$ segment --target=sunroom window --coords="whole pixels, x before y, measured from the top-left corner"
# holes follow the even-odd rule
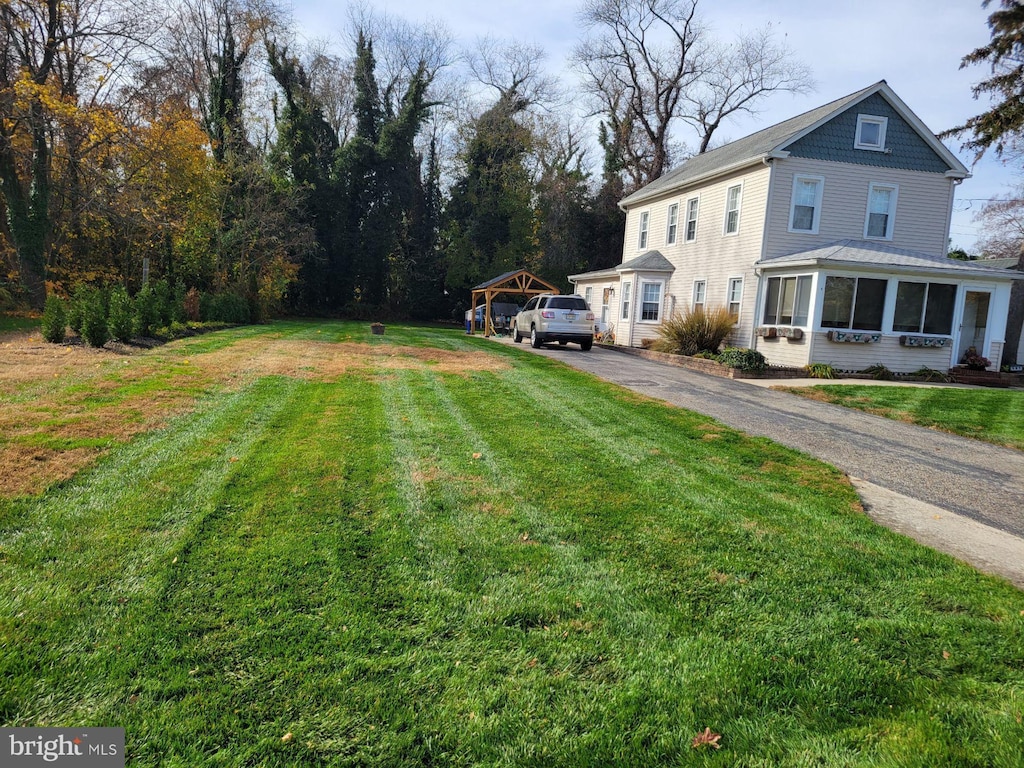
[[[822,314],[821,327],[871,331],[881,331],[888,280],[883,279],[829,276],[826,278]]]
[[[765,325],[782,325],[807,326],[811,289],[811,275],[787,277],[774,277],[768,279],[765,309],[763,321]]]
[[[898,285],[893,330],[897,332],[920,333],[942,335],[949,335],[952,330],[952,321],[957,289],[956,284],[926,283],[900,281]]]

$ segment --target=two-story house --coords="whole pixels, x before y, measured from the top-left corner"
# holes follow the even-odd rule
[[[927,367],[941,371],[958,363],[970,346],[997,366],[1001,356],[1012,278],[1008,272],[946,258],[955,188],[970,173],[884,82],[879,83],[692,159],[620,201],[627,216],[623,262],[617,268],[569,276],[619,345],[636,346],[655,336],[662,320],[686,307],[725,305],[737,320],[728,344],[759,349],[772,364],[794,366],[825,362],[841,370],[859,370],[879,362],[899,373]]]

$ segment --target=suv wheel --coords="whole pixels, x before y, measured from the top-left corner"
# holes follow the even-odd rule
[[[540,337],[537,331],[536,327],[531,327],[531,345],[534,349],[538,349],[542,347],[542,342]]]
[[[592,339],[588,339],[580,342],[581,350],[584,351],[589,351],[592,349],[593,341]]]
[[[516,343],[521,343],[523,340],[523,336],[519,332],[517,326],[513,326],[513,341]]]

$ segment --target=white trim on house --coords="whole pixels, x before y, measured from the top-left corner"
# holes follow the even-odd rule
[[[739,324],[742,317],[744,282],[743,276],[732,276],[728,278],[726,293],[726,306],[731,315],[734,317],[734,324]],[[735,312],[732,311],[735,305]]]
[[[899,184],[889,183],[869,182],[866,213],[864,227],[864,238],[871,240],[892,240],[895,225],[899,188]],[[888,191],[886,211],[872,210],[876,202],[875,191]],[[885,216],[885,228],[882,234],[872,234],[872,223],[877,225],[878,219],[872,220],[872,216]]]
[[[666,216],[666,226],[665,245],[675,245],[678,241],[679,217],[679,211],[680,205],[678,200],[668,204]]]
[[[637,291],[639,311],[639,315],[636,320],[636,324],[653,325],[660,324],[664,317],[664,306],[666,294],[666,281],[662,279],[638,277],[637,281],[639,290]],[[658,294],[656,302],[648,300],[646,290],[647,286],[657,286]],[[651,304],[655,305],[653,318],[645,318],[644,314],[649,311],[646,307]]]
[[[637,250],[642,251],[647,250],[649,243],[649,238],[651,214],[650,209],[639,211],[637,243]]]
[[[700,210],[700,195],[687,197],[683,227],[683,243],[692,243],[696,241]]]
[[[727,187],[725,193],[725,212],[723,222],[723,236],[730,237],[739,236],[742,205],[743,187],[743,182],[741,179],[740,182]],[[734,210],[730,208],[730,201],[732,190],[737,190]],[[730,213],[735,213],[734,229],[730,231]]]
[[[707,302],[707,278],[698,278],[693,280],[692,288],[690,309],[695,310],[698,306],[705,307]]]
[[[880,152],[886,152],[886,134],[888,118],[884,117],[865,114],[858,114],[854,138],[854,149]],[[866,126],[877,126],[876,142],[864,141],[863,128]]]
[[[794,174],[793,178],[787,228],[789,233],[817,235],[819,232],[824,194],[825,177],[820,175],[802,174]],[[806,187],[801,187],[802,182],[815,182],[815,188],[810,224],[808,228],[795,228],[798,200],[802,201],[798,207],[805,209],[811,207],[802,193],[806,191]],[[805,216],[804,212],[800,213]]]

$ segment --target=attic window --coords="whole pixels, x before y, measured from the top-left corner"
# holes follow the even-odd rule
[[[886,117],[866,115],[858,115],[857,127],[854,148],[862,150],[879,151],[885,151],[885,144],[887,121]]]

